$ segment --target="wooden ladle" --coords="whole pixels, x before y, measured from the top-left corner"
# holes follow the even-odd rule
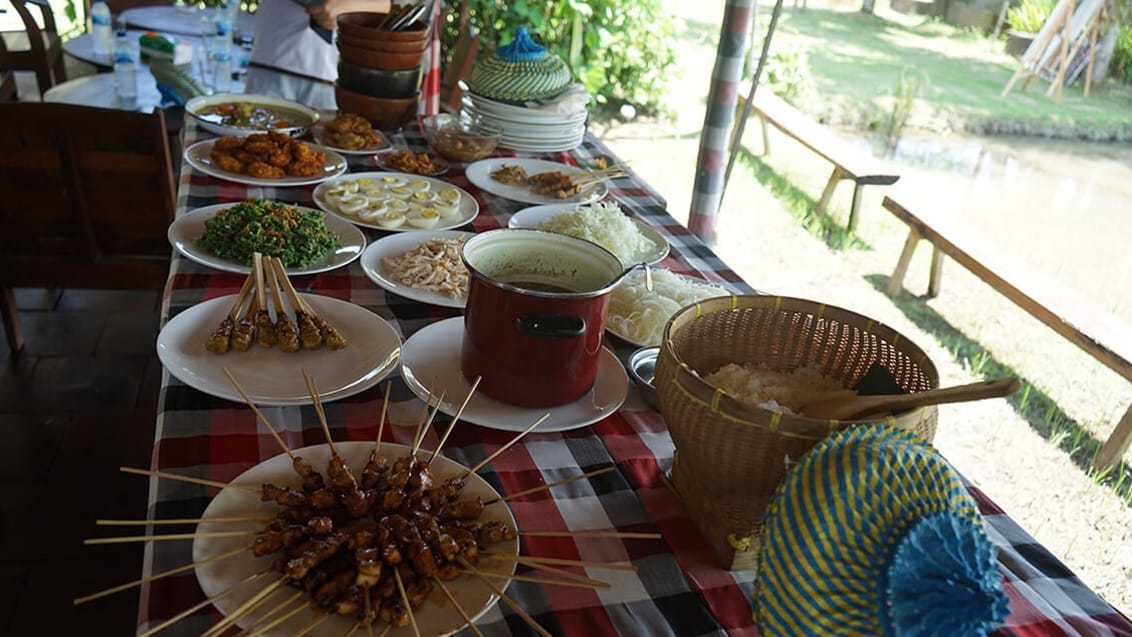
[[[1020,388],[1021,384],[1017,377],[1010,376],[952,387],[929,390],[907,394],[859,395],[851,390],[839,391],[805,405],[798,411],[801,415],[812,418],[846,420],[884,412],[897,412],[923,406],[970,401],[1007,396]]]

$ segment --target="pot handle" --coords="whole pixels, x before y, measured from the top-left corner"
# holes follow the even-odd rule
[[[520,332],[534,337],[562,339],[579,337],[586,333],[586,321],[581,317],[561,315],[550,313],[519,314],[515,320],[515,327]]]

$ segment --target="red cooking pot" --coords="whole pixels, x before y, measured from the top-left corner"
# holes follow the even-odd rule
[[[470,274],[461,357],[461,370],[468,380],[481,379],[478,391],[501,402],[527,407],[549,407],[573,402],[589,391],[598,372],[609,294],[625,272],[619,258],[596,244],[569,236],[540,230],[506,228],[479,233],[465,242],[460,253]]]

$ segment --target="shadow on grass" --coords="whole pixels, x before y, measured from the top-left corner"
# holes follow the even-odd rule
[[[740,146],[736,162],[781,202],[785,209],[801,222],[802,226],[812,235],[820,239],[831,249],[841,250],[847,248],[872,249],[868,244],[852,234],[835,219],[827,213],[815,213],[816,201],[789,180],[776,172],[771,166],[744,146]]]
[[[1068,454],[1072,461],[1097,483],[1110,487],[1128,506],[1132,506],[1132,468],[1123,462],[1114,469],[1098,472],[1092,471],[1092,461],[1103,444],[1062,410],[1053,399],[1022,377],[1022,390],[1010,396],[1006,399],[1035,432]],[[923,298],[902,291],[892,301],[916,326],[933,337],[959,362],[980,378],[987,379],[1018,374],[1012,368],[997,360],[979,343],[969,338],[927,305]],[[879,291],[884,292],[889,282],[888,275],[874,274],[864,278]]]

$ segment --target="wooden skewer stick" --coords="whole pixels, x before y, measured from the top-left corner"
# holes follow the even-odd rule
[[[387,380],[382,406],[378,431],[375,441],[374,454],[380,453],[383,432],[387,414],[391,393],[392,382]]]
[[[533,430],[539,425],[549,418],[551,414],[548,412],[541,417],[529,426],[510,441],[505,444],[478,464],[464,472],[463,478],[471,474],[477,472]]]
[[[586,582],[596,587],[609,588],[607,583],[578,574],[568,570],[564,567],[554,566],[535,562],[524,559],[522,555],[513,561],[529,567],[581,582]]]
[[[276,441],[287,455],[294,461],[295,457],[289,446],[283,441],[278,432],[265,417],[232,374],[226,367],[222,370],[238,392],[259,419],[268,429]]]
[[[274,308],[276,312],[276,334],[277,344],[283,352],[290,353],[297,352],[301,347],[298,338],[297,327],[288,316],[279,291],[278,278],[269,258],[267,262],[266,274]]]
[[[425,436],[442,404],[446,394],[446,390],[443,390],[438,398],[436,404],[428,418],[419,428],[417,434],[414,439],[414,443],[410,455],[415,456],[419,450]]]
[[[433,576],[434,581],[449,601],[464,620],[472,633],[478,637],[484,637],[475,625],[470,617],[442,581],[438,577]]]
[[[151,582],[214,562],[246,552],[248,548],[241,548],[226,553],[178,567],[153,575],[145,577],[110,588],[73,600],[73,605],[78,605]]]
[[[276,615],[294,604],[301,597],[306,594],[304,590],[299,590],[271,608],[251,622],[245,629],[238,633],[237,637],[246,636]],[[281,588],[274,592],[264,600],[265,602],[269,599],[274,598],[276,594],[285,590]]]
[[[353,625],[345,635],[345,637],[351,637],[362,627],[362,622],[359,620],[353,624]]]
[[[370,592],[370,586],[367,584],[362,587],[362,596],[364,601],[363,608],[363,616],[366,620],[365,624],[367,633],[367,637],[373,637],[373,620],[374,616],[372,612]]]
[[[295,637],[303,637],[311,632],[328,620],[331,616],[330,614],[324,612],[322,616],[309,624],[298,632]]]
[[[428,459],[430,464],[443,447],[447,439],[454,428],[477,388],[482,379],[482,376],[477,376],[464,400],[453,417],[449,425],[440,439],[436,447]]]
[[[420,637],[419,627],[418,626],[404,587],[403,582],[398,569],[394,568],[393,571],[396,584],[410,621],[415,637]]]
[[[120,471],[133,474],[169,479],[212,487],[220,489],[230,488],[235,490],[247,492],[257,496],[261,496],[261,490],[254,488],[236,484],[226,483],[165,472],[140,469],[126,466],[121,466]]]
[[[260,591],[247,600],[240,606],[207,631],[200,637],[212,637],[223,633],[227,628],[231,626],[243,616],[249,612],[286,582],[286,578],[280,578],[265,587]]]
[[[568,579],[556,580],[516,574],[496,573],[484,571],[480,571],[480,574],[487,577],[493,577],[499,579],[506,579],[549,585],[592,589],[603,588],[611,588],[608,583],[592,580],[588,582]],[[460,572],[467,574],[473,574],[470,570],[461,569]]]
[[[290,280],[287,276],[280,260],[274,257],[270,262],[276,271],[277,279],[283,291],[290,301],[296,314],[296,321],[299,331],[303,349],[316,349],[322,346],[323,336],[314,321],[314,315],[306,311],[306,306]],[[319,342],[315,344],[315,336]]]
[[[201,602],[187,609],[156,626],[138,635],[137,637],[150,637],[159,632],[205,607],[233,593],[244,585],[253,582],[266,575],[272,572],[272,568],[267,568],[235,584],[224,591],[214,596],[207,598]]]
[[[211,523],[270,523],[275,518],[269,517],[218,517],[216,518],[183,518],[146,520],[138,519],[134,520],[128,519],[102,519],[96,520],[96,526],[151,526]]]
[[[258,637],[289,620],[299,613],[314,605],[314,601],[307,601],[307,602],[290,611],[266,625],[253,632],[249,637]]]
[[[171,541],[202,538],[213,538],[236,537],[253,535],[259,531],[253,530],[242,531],[203,532],[159,535],[160,534],[151,534],[136,536],[128,536],[97,538],[91,538],[84,540],[84,545],[96,545],[152,541]]]
[[[599,562],[546,557],[518,556],[496,553],[482,549],[479,554],[501,560],[519,562],[530,565],[537,565],[542,564],[613,570],[633,572],[637,570],[636,566],[632,564]]]
[[[496,595],[517,613],[534,630],[544,637],[553,637],[525,611],[482,573],[463,558],[459,558],[460,562],[475,575]]]
[[[597,538],[642,539],[662,539],[661,533],[636,532],[623,532],[598,530],[588,531],[523,531],[519,530],[519,535],[529,537],[574,537]]]
[[[331,453],[336,456],[339,455],[335,446],[321,401],[316,382],[304,369],[303,376],[306,382],[314,407],[330,449]]]
[[[611,472],[615,470],[617,466],[611,466],[605,468],[570,477],[540,486],[532,488],[502,497],[498,497],[484,502],[485,507],[498,502],[508,502],[521,497],[584,479],[589,478]]]

